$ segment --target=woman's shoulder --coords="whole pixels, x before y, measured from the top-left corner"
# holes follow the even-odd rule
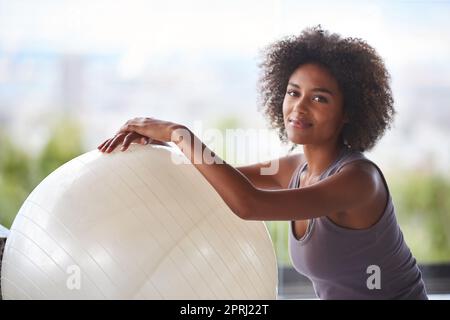
[[[359,172],[363,172],[370,175],[375,182],[383,189],[383,185],[387,190],[387,184],[383,173],[378,165],[373,161],[365,156],[362,152],[356,151],[351,151],[344,157],[339,162],[335,167],[334,173],[337,173],[346,170],[357,173]]]
[[[389,196],[389,189],[381,169],[371,160],[363,156],[359,156],[343,161],[339,171],[345,171],[356,177],[364,177],[364,181],[367,181],[367,188],[363,188],[367,191],[370,190],[370,197],[367,197],[368,201],[359,206],[345,211],[341,213],[336,213],[329,216],[336,224],[345,227],[355,229],[365,229],[370,227],[378,221],[388,206]]]
[[[376,177],[380,180],[384,180],[384,176],[379,166],[372,160],[366,157],[363,152],[355,151],[351,151],[338,162],[335,168],[335,172],[339,172],[343,170],[343,169],[357,171],[363,171],[371,173],[375,177]]]

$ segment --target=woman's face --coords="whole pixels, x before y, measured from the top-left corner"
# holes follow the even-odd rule
[[[313,63],[309,63],[300,66],[293,72],[289,79],[283,103],[283,113],[285,129],[289,140],[295,143],[304,145],[309,144],[322,145],[336,143],[342,128],[346,120],[343,110],[343,96],[336,80],[325,67]]]

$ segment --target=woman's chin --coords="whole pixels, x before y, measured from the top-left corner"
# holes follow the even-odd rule
[[[307,140],[309,139],[305,139],[305,137],[300,137],[297,135],[289,135],[288,133],[288,140],[293,143],[298,145],[302,145],[310,143],[311,142]]]

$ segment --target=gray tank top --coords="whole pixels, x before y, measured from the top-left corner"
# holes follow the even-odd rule
[[[368,161],[376,167],[382,178],[388,193],[388,200],[381,218],[373,225],[366,229],[355,230],[339,226],[326,216],[309,220],[307,231],[301,239],[297,239],[294,234],[293,221],[290,222],[289,233],[289,251],[291,260],[295,269],[311,280],[317,296],[321,299],[428,299],[421,273],[413,256],[404,239],[396,219],[394,205],[384,176],[378,166],[368,159],[362,153],[344,147],[337,158],[322,174],[318,180],[324,179],[340,171],[342,167],[351,162],[358,160]],[[306,163],[296,168],[289,184],[289,188],[299,188],[301,173],[308,167]]]

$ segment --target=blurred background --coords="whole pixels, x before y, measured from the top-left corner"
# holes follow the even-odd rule
[[[9,228],[22,203],[34,187],[48,174],[65,162],[95,147],[111,135],[130,117],[151,116],[188,125],[194,132],[209,129],[265,129],[267,124],[257,109],[257,80],[259,75],[260,49],[281,37],[297,34],[306,27],[317,25],[344,36],[361,37],[374,47],[384,59],[391,76],[397,116],[393,127],[367,156],[378,164],[386,175],[405,237],[426,276],[427,288],[432,293],[441,294],[450,292],[450,27],[450,1],[317,1],[283,0],[213,1],[65,0],[0,0],[0,224]],[[309,282],[296,274],[291,267],[287,249],[287,222],[269,222],[268,226],[275,246],[280,268],[280,296],[288,298],[313,297]],[[286,154],[289,147],[280,144],[274,131],[257,149],[259,160]],[[220,148],[216,152],[233,164],[239,164]]]

